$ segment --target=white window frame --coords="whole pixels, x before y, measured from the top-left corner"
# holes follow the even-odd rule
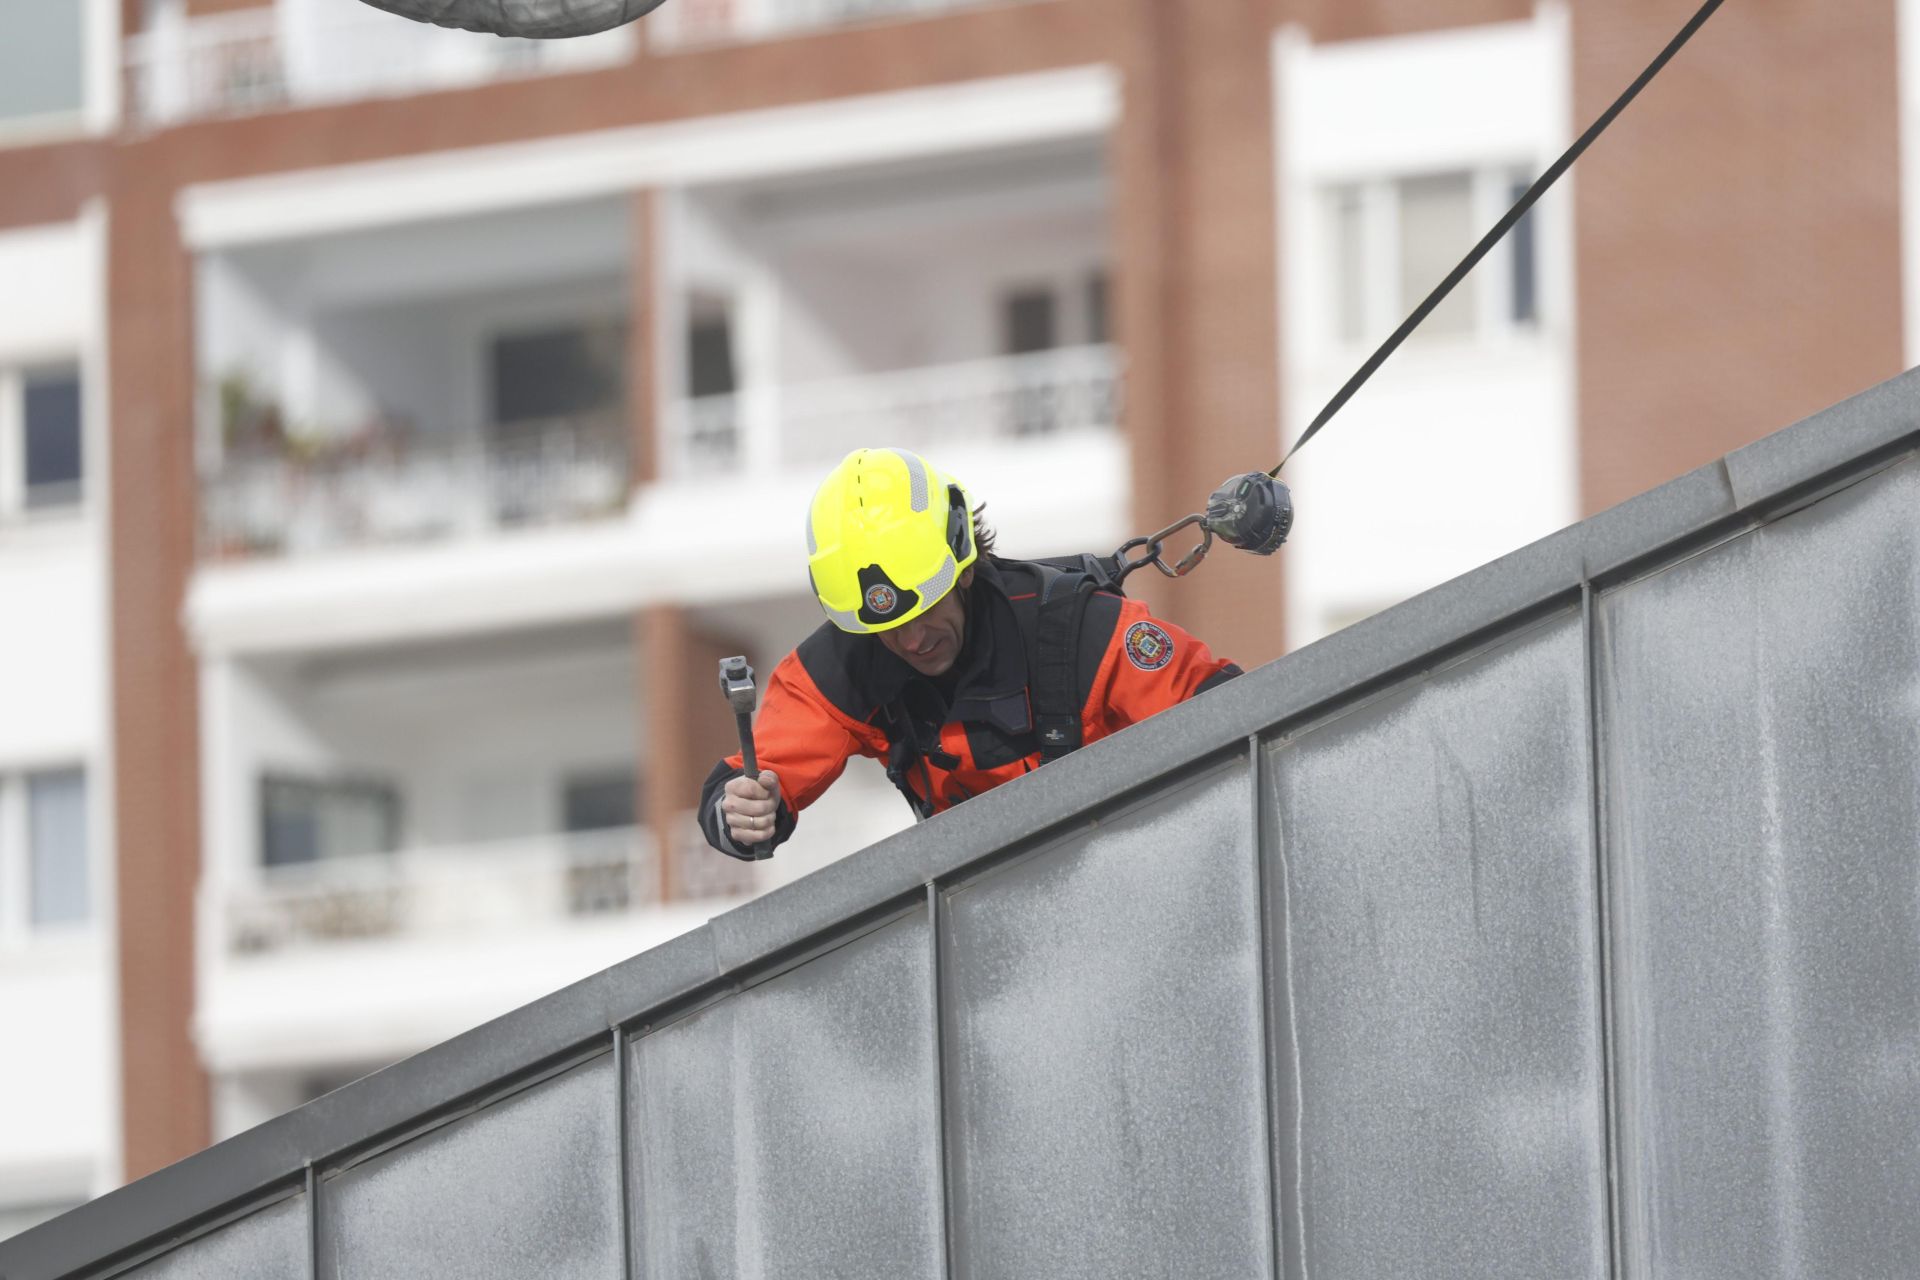
[[[1402,203],[1397,192],[1405,180],[1465,175],[1470,181],[1472,239],[1459,247],[1461,257],[1510,209],[1512,185],[1532,180],[1526,164],[1497,162],[1375,174],[1364,178],[1348,177],[1319,184],[1313,192],[1314,212],[1304,233],[1307,244],[1306,262],[1316,264],[1315,303],[1310,331],[1319,357],[1355,362],[1389,336],[1422,299],[1400,297]],[[1535,318],[1521,323],[1512,316],[1510,301],[1513,278],[1513,231],[1458,285],[1449,300],[1463,292],[1472,299],[1472,332],[1447,340],[1454,345],[1525,341],[1537,334],[1543,325],[1540,226],[1534,221]],[[1335,192],[1353,190],[1360,200],[1361,302],[1359,338],[1340,336],[1334,309],[1334,246],[1328,241],[1328,206]]]
[[[0,952],[45,944],[89,940],[97,935],[101,913],[101,901],[95,795],[97,774],[88,761],[63,758],[12,766],[0,773]],[[77,770],[81,773],[86,788],[87,846],[82,852],[87,881],[88,909],[85,920],[70,924],[36,925],[33,921],[28,777],[34,774]]]

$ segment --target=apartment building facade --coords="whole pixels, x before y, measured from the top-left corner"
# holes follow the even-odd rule
[[[0,107],[0,445],[0,685],[0,1012],[63,1050],[1,1063],[0,1224],[22,1225],[683,930],[730,902],[892,831],[908,816],[874,770],[852,770],[779,860],[749,869],[700,851],[686,810],[731,730],[712,688],[714,658],[743,650],[765,669],[816,622],[795,545],[807,492],[840,453],[869,442],[921,448],[968,481],[1013,555],[1106,549],[1194,509],[1223,477],[1269,464],[1368,351],[1689,16],[1673,5],[1121,0],[671,1],[638,24],[579,41],[536,44],[417,26],[349,0],[76,0],[71,23],[25,28],[42,63],[70,69]],[[1302,511],[1295,543],[1275,562],[1220,552],[1192,579],[1129,584],[1245,665],[1273,657],[1893,374],[1911,360],[1915,203],[1902,196],[1917,104],[1905,0],[1828,11],[1787,0],[1726,12],[1288,472]]]

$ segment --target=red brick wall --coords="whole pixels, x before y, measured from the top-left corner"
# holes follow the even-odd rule
[[[1264,0],[1220,0],[1199,6],[1136,0],[1122,9],[1129,23],[1122,55],[1126,98],[1115,147],[1118,334],[1127,358],[1127,432],[1133,448],[1134,523],[1146,534],[1202,506],[1209,492],[1230,474],[1271,466],[1280,456],[1270,12]],[[1260,560],[1222,547],[1195,576],[1168,586],[1150,569],[1135,574],[1128,589],[1247,667],[1276,657],[1282,650],[1281,559]]]
[[[196,665],[178,623],[193,558],[195,509],[191,427],[191,343],[189,267],[172,214],[167,148],[162,144],[121,148],[117,155],[108,249],[112,512],[110,640],[112,657],[125,1167],[131,1179],[204,1147],[209,1138],[209,1089],[188,1029],[194,989],[194,897],[199,875],[200,836]]]
[[[1498,22],[1529,20],[1535,10],[1531,0],[1270,0],[1276,22],[1299,22],[1317,43],[1397,35]]]
[[[659,195],[645,190],[633,196],[631,221],[632,235],[628,282],[629,304],[626,401],[629,425],[630,481],[636,487],[654,483],[659,474],[657,409],[660,401],[661,322],[656,264],[659,241]]]
[[[1576,169],[1578,391],[1583,511],[1600,510],[1893,375],[1903,368],[1894,0],[1836,4],[1813,0],[1725,4]],[[1575,115],[1582,129],[1631,81],[1695,9],[1693,0],[1613,0],[1574,7]]]
[[[85,200],[102,194],[109,183],[114,156],[110,145],[95,139],[0,150],[0,230],[76,219]]]
[[[220,14],[241,10],[270,8],[274,0],[186,0],[185,9],[189,18]]]

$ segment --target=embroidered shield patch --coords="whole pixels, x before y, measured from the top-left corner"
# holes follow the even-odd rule
[[[1124,638],[1124,646],[1129,661],[1140,670],[1151,672],[1164,668],[1174,656],[1174,645],[1166,631],[1151,621],[1139,621],[1130,626]]]

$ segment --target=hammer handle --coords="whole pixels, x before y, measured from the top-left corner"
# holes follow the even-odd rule
[[[760,773],[756,758],[751,715],[744,713],[737,713],[736,720],[743,760],[743,775],[757,781]],[[761,841],[749,847],[755,860],[763,860],[771,857],[773,850],[771,841]]]

